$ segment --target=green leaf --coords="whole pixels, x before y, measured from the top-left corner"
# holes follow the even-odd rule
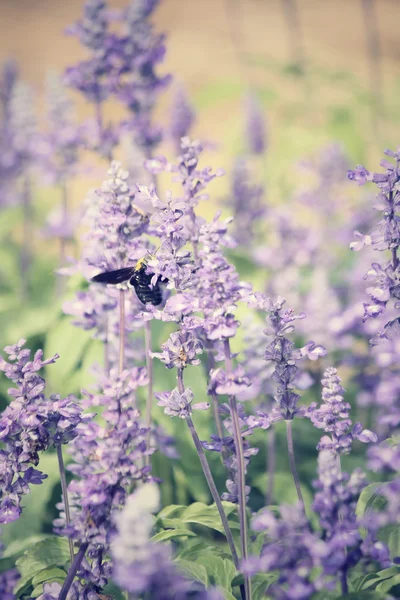
[[[37,543],[29,549],[17,560],[16,565],[21,574],[21,578],[17,584],[14,592],[18,598],[28,586],[36,575],[48,567],[52,566],[64,566],[69,560],[69,547],[67,539],[59,537],[52,537]]]
[[[31,546],[50,537],[54,537],[46,534],[37,534],[39,535],[34,535],[27,538],[17,539],[9,543],[3,553],[3,558],[8,557],[15,556],[19,556]]]
[[[371,512],[378,512],[384,508],[387,503],[387,499],[381,492],[382,488],[387,484],[378,482],[368,485],[361,493],[359,499],[357,503],[356,512],[357,517],[361,518],[367,514]]]
[[[275,576],[270,574],[264,575],[258,575],[252,578],[252,600],[261,600],[265,598],[266,591],[271,584],[276,578]],[[324,598],[327,600],[327,597]]]
[[[196,564],[201,564],[206,569],[210,585],[216,585],[217,587],[221,587],[226,591],[230,593],[232,592],[232,581],[237,573],[235,568],[231,560],[222,558],[211,552],[204,552],[197,557]]]
[[[384,593],[379,592],[375,591],[365,591],[361,592],[354,592],[344,595],[338,595],[336,600],[389,600],[391,597]]]
[[[381,580],[376,587],[376,590],[383,592],[389,592],[395,586],[400,585],[400,567],[392,567],[379,572],[378,574]]]
[[[355,579],[352,585],[355,591],[365,590],[377,584],[381,580],[378,573],[369,573],[371,574],[364,575]]]
[[[182,519],[176,518],[166,518],[156,522],[156,525],[163,528],[168,529],[180,529],[178,528],[184,529],[185,527],[185,523]]]
[[[176,559],[174,562],[179,570],[183,573],[183,575],[189,579],[201,582],[206,588],[208,585],[208,579],[207,572],[204,566],[198,564],[193,562],[182,559]]]
[[[179,515],[184,511],[186,507],[183,505],[177,505],[173,504],[165,507],[157,514],[157,520],[160,519],[175,517]]]
[[[183,511],[180,518],[185,523],[198,524],[215,530],[221,533],[224,533],[224,531],[219,513],[215,504],[209,506],[199,502],[197,502],[192,504]],[[228,516],[236,510],[236,506],[234,504],[227,502],[222,503],[225,511]],[[231,520],[230,523],[231,529],[235,530],[239,530],[240,528],[238,523]]]
[[[196,537],[195,533],[188,529],[168,529],[170,530],[165,530],[158,533],[154,535],[151,539],[152,542],[164,542],[171,539],[178,537]]]
[[[388,538],[388,545],[390,552],[392,560],[395,558],[400,556],[400,525],[394,525],[390,527],[390,532]]]
[[[205,551],[209,551],[221,556],[226,557],[227,555],[223,548],[219,547],[211,546],[207,543],[203,542],[197,542],[193,543],[194,540],[189,541],[192,545],[185,544],[185,548],[180,551],[176,558],[186,559],[197,560],[197,557],[204,553]]]
[[[59,579],[64,580],[66,576],[66,572],[58,567],[50,567],[41,571],[32,578],[32,586],[36,586],[41,583],[51,581],[55,579]]]

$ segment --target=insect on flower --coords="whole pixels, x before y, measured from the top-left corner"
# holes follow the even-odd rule
[[[151,255],[148,255],[138,260],[135,266],[101,273],[92,278],[92,282],[111,284],[118,284],[127,281],[134,287],[137,296],[143,304],[150,303],[155,306],[160,305],[163,298],[161,282],[163,277],[159,276],[155,284],[151,287],[151,280],[155,274],[146,272],[147,262]],[[162,280],[166,283],[168,280]]]

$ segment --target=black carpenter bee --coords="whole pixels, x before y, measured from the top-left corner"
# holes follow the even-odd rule
[[[114,284],[118,284],[127,281],[134,287],[137,296],[143,304],[150,303],[155,306],[162,304],[163,297],[161,284],[162,278],[159,276],[154,286],[150,285],[154,274],[146,272],[147,262],[148,257],[144,257],[137,262],[135,266],[101,273],[92,278],[92,281],[99,283]]]

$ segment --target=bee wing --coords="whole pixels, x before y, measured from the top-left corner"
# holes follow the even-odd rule
[[[101,283],[116,284],[124,282],[130,279],[135,269],[129,266],[128,268],[124,268],[112,271],[106,272],[101,273],[92,278],[91,281]]]

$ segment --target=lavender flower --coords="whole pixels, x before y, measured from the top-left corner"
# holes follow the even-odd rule
[[[350,408],[350,404],[344,401],[344,395],[345,391],[341,385],[341,380],[335,368],[326,368],[322,382],[323,387],[322,392],[323,404],[318,408],[313,407],[310,411],[310,418],[314,426],[325,431],[331,435],[322,437],[318,446],[318,450],[328,449],[339,455],[349,453],[354,439],[358,440],[365,443],[376,442],[378,438],[376,434],[367,429],[363,429],[361,423],[357,423],[353,425],[349,417]]]
[[[274,302],[266,296],[260,293],[256,293],[248,296],[249,305],[269,313],[266,319],[267,325],[265,334],[272,339],[265,350],[264,359],[274,365],[274,370],[271,377],[277,385],[275,398],[276,404],[271,413],[270,421],[291,420],[295,417],[303,417],[308,416],[306,407],[297,405],[300,396],[293,391],[299,372],[296,363],[304,358],[315,360],[326,355],[326,349],[312,341],[307,342],[302,348],[296,348],[294,343],[286,336],[294,332],[294,321],[305,318],[305,313],[295,314],[293,309],[284,309],[285,299],[279,298]]]
[[[8,390],[13,400],[2,414],[0,421],[0,439],[6,446],[0,451],[1,473],[0,522],[9,522],[18,519],[21,513],[21,497],[29,492],[29,485],[39,485],[48,476],[35,468],[39,462],[39,452],[55,446],[67,443],[75,437],[79,426],[90,421],[90,415],[82,416],[82,412],[74,397],[70,396],[64,399],[52,394],[47,400],[44,394],[46,382],[38,373],[44,366],[55,362],[59,355],[43,360],[43,352],[39,349],[30,361],[30,351],[23,348],[26,340],[21,340],[16,344],[5,348],[9,360],[0,359],[0,369],[17,386]]]
[[[149,215],[135,204],[135,192],[128,184],[128,172],[123,170],[120,163],[113,161],[100,190],[88,196],[85,221],[88,228],[80,262],[68,272],[80,271],[88,280],[99,270],[109,271],[133,265],[146,254],[147,250],[153,246],[141,237],[149,228]],[[138,328],[142,323],[136,316],[143,307],[135,294],[120,291],[127,288],[126,284],[122,284],[121,289],[110,289],[98,284],[90,284],[88,291],[78,292],[76,298],[64,305],[64,311],[76,317],[74,324],[89,330],[93,330],[94,336],[105,343],[106,371],[115,363],[122,350],[124,359],[141,357],[131,340],[127,339],[126,333]],[[116,306],[124,304],[125,311],[122,327]]]
[[[366,478],[360,469],[354,471],[350,478],[346,474],[342,474],[337,456],[330,450],[320,450],[318,466],[319,479],[314,484],[317,490],[313,504],[313,510],[318,514],[323,532],[323,536],[329,547],[329,552],[323,562],[324,572],[329,575],[336,575],[341,572],[342,589],[343,593],[347,593],[346,575],[348,570],[359,562],[362,558],[379,561],[384,569],[390,563],[388,550],[386,546],[375,538],[372,532],[368,533],[365,541],[361,537],[359,529],[360,524],[357,520],[356,513],[356,505],[360,494],[366,483]]]
[[[197,410],[205,410],[209,408],[209,403],[198,403],[191,405],[194,398],[194,394],[190,388],[186,388],[181,394],[178,389],[174,388],[171,392],[166,392],[156,393],[155,396],[159,401],[157,405],[165,407],[164,411],[166,415],[173,417],[177,416],[184,419],[191,415],[192,409]]]
[[[364,320],[378,317],[385,312],[389,300],[394,300],[395,309],[399,308],[400,289],[398,285],[398,276],[399,262],[397,254],[400,242],[400,238],[397,213],[398,196],[397,185],[399,178],[398,172],[400,156],[398,152],[394,152],[390,150],[385,150],[386,155],[396,160],[395,166],[385,158],[379,164],[385,169],[385,173],[377,173],[371,174],[363,167],[359,166],[353,171],[348,172],[349,179],[356,180],[363,186],[368,180],[374,182],[379,189],[375,210],[382,211],[383,218],[374,228],[370,234],[366,236],[356,231],[357,241],[352,244],[351,248],[356,251],[360,250],[364,245],[371,245],[375,251],[389,251],[391,255],[390,259],[383,263],[373,262],[371,268],[364,278],[373,283],[366,290],[371,299],[371,303],[364,303]],[[386,339],[388,333],[384,332],[382,336]]]
[[[323,559],[328,553],[327,545],[316,536],[308,530],[307,521],[300,506],[290,506],[282,505],[280,509],[281,518],[276,517],[271,511],[265,509],[252,519],[252,528],[256,531],[261,531],[267,534],[267,541],[263,546],[259,557],[253,556],[243,562],[242,567],[245,572],[251,575],[262,572],[268,573],[277,570],[277,580],[268,588],[268,592],[274,598],[285,598],[285,600],[307,600],[317,591],[324,587],[325,579],[321,574],[313,578],[314,569],[321,566]]]
[[[204,351],[201,342],[197,339],[195,337],[192,332],[181,329],[180,331],[171,334],[168,341],[164,344],[162,344],[163,353],[152,353],[152,356],[160,359],[168,369],[175,368],[180,368],[182,369],[191,364],[195,366],[200,365],[200,359],[195,358]]]
[[[103,377],[101,381],[101,390],[96,393],[86,393],[84,405],[88,407],[103,405],[107,408],[103,413],[104,423],[86,422],[78,426],[78,436],[70,446],[74,462],[67,467],[79,478],[71,480],[68,490],[71,501],[71,522],[69,526],[65,521],[63,512],[54,524],[58,531],[68,535],[79,542],[81,548],[87,548],[86,558],[82,555],[78,571],[79,580],[72,584],[72,593],[79,594],[96,593],[104,587],[111,574],[111,565],[106,556],[115,529],[114,517],[124,504],[130,488],[135,481],[148,479],[150,467],[143,465],[143,457],[152,453],[151,449],[146,448],[145,442],[147,430],[140,425],[140,414],[136,406],[136,390],[147,383],[146,374],[144,368],[135,368],[118,374],[113,369],[108,377]],[[63,511],[63,505],[58,506]]]

